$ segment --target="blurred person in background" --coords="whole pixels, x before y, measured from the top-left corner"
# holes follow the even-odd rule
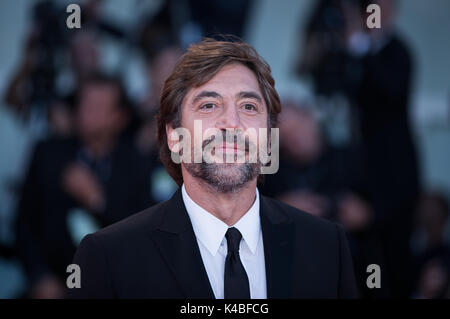
[[[76,31],[68,42],[67,51],[69,58],[67,69],[63,71],[59,78],[64,78],[62,79],[64,90],[59,90],[50,100],[47,114],[50,134],[54,136],[67,137],[72,136],[75,132],[73,113],[75,100],[76,88],[80,86],[86,80],[92,75],[100,72],[98,36],[94,31],[84,27],[81,31]]]
[[[419,298],[431,299],[438,298],[450,298],[450,249],[449,245],[445,240],[445,233],[449,215],[449,204],[447,199],[440,192],[426,192],[421,195],[415,212],[416,222],[416,231],[414,239],[416,239],[415,251],[416,253],[415,259],[417,278],[413,298]]]
[[[373,216],[379,237],[383,243],[383,249],[387,264],[384,273],[393,297],[409,297],[412,288],[411,259],[408,245],[412,227],[412,219],[411,212],[419,190],[419,182],[418,162],[409,123],[409,98],[413,72],[413,61],[409,49],[394,30],[394,23],[397,3],[393,0],[359,1],[347,0],[322,0],[317,5],[307,25],[304,50],[299,66],[300,74],[311,76],[317,94],[330,97],[337,94],[345,96],[352,107],[352,142],[361,146],[367,169],[368,198],[373,208]],[[381,11],[381,28],[369,29],[366,25],[366,8],[371,3],[379,4]]]
[[[384,264],[380,243],[374,233],[373,226],[374,213],[372,205],[369,200],[367,186],[367,173],[364,160],[358,147],[335,147],[329,143],[319,120],[318,115],[313,105],[289,100],[283,100],[283,109],[279,118],[280,140],[280,164],[279,171],[275,174],[266,176],[261,189],[265,194],[272,196],[288,204],[314,215],[342,223],[347,233],[353,258],[360,296],[365,297],[385,297],[387,293],[385,288],[373,290],[368,289],[366,285],[367,274],[366,269],[367,265],[371,263]]]
[[[23,50],[23,55],[22,60],[6,91],[5,101],[8,106],[26,119],[28,119],[31,110],[35,108],[41,111],[46,109],[47,105],[56,92],[56,79],[58,71],[62,65],[61,54],[67,44],[67,28],[63,27],[63,22],[61,18],[65,16],[63,8],[58,6],[52,1],[40,1],[33,6],[31,23]]]
[[[328,141],[319,121],[318,116],[312,105],[304,105],[291,101],[284,101],[279,123],[280,135],[280,168],[276,174],[266,176],[263,190],[267,193],[298,208],[301,207],[310,213],[321,217],[337,219],[337,202],[344,197],[341,193],[345,190],[356,190],[364,182],[363,178],[365,173],[362,161],[359,157],[359,152],[350,148],[338,148],[331,145]],[[352,229],[352,221],[347,224]]]
[[[182,53],[169,11],[169,2],[167,2],[154,17],[145,20],[140,29],[139,44],[146,62],[146,74],[148,87],[145,98],[138,105],[137,111],[139,115],[140,125],[135,137],[135,142],[140,153],[145,157],[148,164],[150,173],[149,180],[151,191],[152,204],[169,199],[175,191],[177,187],[165,170],[159,158],[159,153],[156,141],[156,115],[159,109],[159,101],[162,88],[166,79],[169,75]]]
[[[4,98],[5,104],[28,124],[41,121],[47,132],[54,135],[67,136],[73,133],[72,112],[73,93],[81,82],[90,75],[100,71],[99,42],[100,36],[109,35],[123,40],[124,35],[122,31],[112,24],[101,17],[100,10],[103,0],[88,0],[81,3],[83,29],[68,29],[66,25],[66,7],[60,2],[48,0],[35,2],[32,9],[32,17],[20,62],[6,90]]]
[[[84,234],[118,221],[148,206],[150,202],[148,176],[145,162],[129,140],[121,135],[128,122],[128,108],[126,96],[120,81],[113,77],[100,74],[95,74],[84,80],[76,95],[75,127],[76,137],[62,139],[52,138],[39,143],[36,147],[24,182],[17,215],[17,251],[25,269],[29,284],[28,298],[62,298],[65,287],[66,266],[70,264],[79,241]]]
[[[139,42],[140,48],[145,58],[146,66],[146,73],[148,81],[148,87],[145,99],[138,107],[139,114],[143,125],[137,136],[137,144],[140,151],[145,154],[151,153],[156,150],[156,123],[155,116],[159,109],[159,100],[162,88],[166,79],[182,54],[182,50],[179,44],[177,33],[174,27],[169,8],[170,2],[167,2],[154,17],[145,20],[140,30]]]

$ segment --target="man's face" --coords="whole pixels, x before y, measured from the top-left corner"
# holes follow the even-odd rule
[[[215,147],[211,153],[212,162],[208,162],[202,159],[201,163],[194,163],[193,156],[190,163],[182,163],[184,171],[195,177],[205,181],[216,190],[222,192],[237,191],[251,180],[255,180],[259,173],[260,165],[259,159],[255,162],[249,161],[248,151],[254,147],[253,151],[257,153],[259,128],[267,128],[268,120],[267,108],[257,80],[253,72],[241,64],[230,64],[221,69],[211,80],[199,87],[190,89],[183,101],[181,109],[181,126],[189,131],[192,138],[191,148],[194,155],[194,144],[201,145],[203,150],[207,145]],[[238,138],[243,136],[237,132],[252,131],[257,134],[246,135],[247,143],[239,143],[235,140],[227,140],[223,134],[223,141],[210,135],[211,129],[225,133],[227,129],[236,130]],[[201,121],[201,135],[194,133],[194,121]],[[226,158],[227,154],[235,159],[231,164]],[[238,156],[244,156],[244,160],[240,162],[236,160]],[[172,129],[168,128],[168,137]]]

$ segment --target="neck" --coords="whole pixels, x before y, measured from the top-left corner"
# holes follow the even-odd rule
[[[186,191],[191,199],[204,209],[231,227],[250,209],[254,202],[256,197],[256,188],[257,180],[252,180],[240,189],[239,192],[222,193],[216,191],[208,185],[202,180],[193,177],[183,169],[183,178]]]

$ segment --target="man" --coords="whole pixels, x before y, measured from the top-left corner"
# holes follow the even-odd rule
[[[254,136],[249,136],[243,149],[236,141],[215,143],[216,136],[203,138],[211,128],[219,132],[235,129],[239,131],[273,127],[281,107],[269,67],[247,43],[228,42],[206,39],[198,44],[191,46],[178,62],[163,88],[158,119],[158,137],[161,159],[171,176],[181,186],[171,199],[84,238],[73,260],[81,268],[81,288],[71,289],[72,296],[84,298],[348,298],[356,295],[352,262],[342,228],[277,201],[259,195],[256,182],[263,163],[250,161],[249,146],[257,144]],[[190,161],[194,156],[185,156],[191,149],[180,148],[174,133],[177,128],[183,128],[194,136],[193,144],[199,143],[205,151],[208,145],[216,145],[210,154],[212,161]],[[231,154],[236,157],[245,153],[245,163],[219,163],[222,158]],[[200,121],[203,135],[195,134],[195,121]],[[180,165],[176,163],[174,154],[181,155],[185,158]]]
[[[350,105],[353,132],[352,136],[353,144],[360,148],[362,163],[366,168],[364,191],[373,209],[372,219],[366,228],[366,233],[360,241],[360,252],[369,253],[369,259],[374,260],[373,253],[376,249],[366,249],[361,246],[367,243],[379,242],[384,261],[376,261],[384,271],[384,284],[381,289],[363,289],[362,294],[368,297],[378,297],[380,292],[385,296],[408,298],[412,292],[413,275],[411,268],[410,240],[413,224],[412,214],[421,186],[420,164],[410,121],[410,100],[415,70],[415,60],[411,50],[395,28],[399,1],[392,0],[336,1],[323,0],[319,2],[315,13],[311,18],[306,36],[303,70],[311,76],[316,90],[316,94],[331,98],[337,96],[346,98]],[[368,28],[366,21],[369,14],[365,11],[370,3],[379,5],[382,16],[380,28]],[[330,12],[334,12],[341,27],[331,26],[326,22]],[[365,274],[367,264],[363,263],[361,271]],[[355,214],[356,219],[362,217]]]
[[[64,296],[65,288],[66,267],[72,260],[84,230],[76,225],[85,225],[85,221],[94,219],[98,227],[104,227],[120,220],[150,205],[149,173],[145,162],[131,143],[120,137],[126,123],[127,113],[123,89],[116,78],[100,74],[95,74],[86,79],[78,91],[74,121],[77,132],[75,138],[50,138],[37,144],[25,179],[18,207],[16,244],[18,255],[23,264],[30,288],[26,297],[35,298],[60,298]],[[123,196],[131,188],[136,190]]]

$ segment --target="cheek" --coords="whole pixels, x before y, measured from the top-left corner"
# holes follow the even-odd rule
[[[263,106],[264,110],[254,114],[250,115],[244,113],[241,117],[243,121],[254,127],[267,127],[269,118],[265,106]]]
[[[263,114],[251,117],[247,117],[242,120],[243,128],[245,130],[250,129],[254,129],[259,135],[259,129],[261,128],[266,129],[268,126],[267,116]]]

